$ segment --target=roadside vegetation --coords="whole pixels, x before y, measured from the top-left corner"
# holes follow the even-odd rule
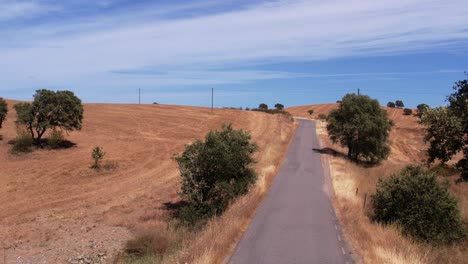
[[[221,131],[209,131],[204,141],[198,140],[191,144],[186,146],[184,152],[174,158],[178,164],[181,180],[181,200],[174,214],[175,219],[170,227],[172,235],[162,237],[150,232],[144,232],[126,244],[124,260],[128,263],[149,263],[166,260],[180,248],[181,241],[202,232],[206,226],[209,219],[223,214],[234,199],[247,193],[252,185],[257,181],[257,174],[251,166],[256,162],[252,155],[257,151],[257,145],[251,142],[251,137],[249,133],[243,130],[235,130],[231,124],[223,124]]]
[[[388,119],[387,113],[381,109],[378,101],[367,96],[352,94],[347,94],[342,100],[337,110],[332,110],[328,116],[328,121],[327,130],[332,142],[337,143],[348,148],[347,157],[354,162],[359,162],[363,161],[373,165],[388,157],[390,151],[388,139],[390,131],[393,125],[392,121]]]
[[[281,114],[292,118],[292,115],[288,112],[284,110],[284,105],[279,103],[275,104],[275,108],[270,110],[268,104],[262,103],[260,104],[259,104],[258,108],[253,108],[252,111],[256,111],[263,112],[271,114]]]
[[[343,136],[352,124],[338,129],[335,123],[337,119],[343,122],[350,119],[359,120],[353,115],[340,119],[329,114],[328,125],[324,123],[318,126],[318,130],[327,147],[333,149],[334,156],[329,156],[332,179],[335,196],[334,203],[345,237],[358,256],[358,260],[367,263],[465,263],[468,256],[467,228],[468,210],[468,195],[466,183],[467,137],[467,80],[462,80],[455,83],[454,88],[455,92],[448,97],[448,106],[431,109],[427,104],[419,104],[415,115],[404,109],[402,114],[410,117],[398,117],[400,112],[394,109],[387,109],[397,121],[388,135],[388,153],[380,156],[380,162],[370,167],[366,163],[356,162],[354,156],[341,154],[358,145],[361,132],[355,132],[349,141],[339,141],[337,135]],[[370,129],[367,137],[378,139],[382,136],[378,130]],[[391,108],[402,108],[405,104],[397,102],[386,105]],[[362,113],[357,106],[353,105],[346,110],[356,110],[355,115],[359,117]],[[340,111],[344,106],[340,105],[337,110],[330,113]],[[371,123],[355,122],[365,123],[366,128]],[[343,98],[342,105],[347,102]]]

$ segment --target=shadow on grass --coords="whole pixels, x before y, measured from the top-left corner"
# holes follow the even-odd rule
[[[347,160],[355,164],[365,168],[370,168],[379,165],[379,162],[374,162],[362,160],[357,160],[359,161],[352,160],[345,154],[332,148],[327,147],[325,148],[320,148],[322,149],[314,148],[313,150],[314,152],[325,155],[329,155]]]
[[[163,209],[169,212],[171,218],[179,218],[179,214],[180,210],[188,205],[189,204],[185,201],[180,200],[182,201],[172,202],[167,202],[163,203],[162,209]]]

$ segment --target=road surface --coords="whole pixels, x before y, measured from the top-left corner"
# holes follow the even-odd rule
[[[330,263],[334,264],[347,263],[353,263],[343,240],[329,195],[330,186],[328,176],[324,172],[319,154],[313,150],[319,148],[314,121],[299,120],[299,125],[284,162],[267,195],[257,211],[248,229],[237,246],[228,263],[239,264],[276,263],[280,264],[295,263]]]

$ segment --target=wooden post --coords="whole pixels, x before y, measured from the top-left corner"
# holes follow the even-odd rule
[[[358,188],[356,188],[355,196],[356,195],[357,197],[358,193]]]

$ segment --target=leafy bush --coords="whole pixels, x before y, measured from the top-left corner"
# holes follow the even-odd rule
[[[348,94],[342,98],[342,102],[337,109],[331,111],[327,119],[328,121],[327,130],[332,141],[348,148],[348,156],[351,161],[360,162],[362,158],[369,163],[374,164],[388,157],[390,150],[388,140],[389,135],[393,122],[388,119],[387,112],[381,108],[378,101],[367,96],[352,94]]]
[[[24,130],[20,130],[15,138],[12,150],[13,153],[30,152],[33,144],[33,140],[29,134],[25,131]]]
[[[309,109],[307,112],[308,112],[310,116],[311,115],[315,112],[314,111],[313,109]]]
[[[249,133],[242,130],[234,130],[230,124],[228,125],[223,125],[221,131],[210,131],[205,137],[205,141],[196,140],[193,144],[187,146],[184,152],[179,156],[175,158],[178,163],[182,180],[181,194],[187,205],[180,210],[179,217],[183,223],[193,225],[214,215],[220,215],[226,208],[228,204],[233,198],[246,193],[251,185],[256,181],[257,177],[255,172],[251,167],[255,161],[252,156],[257,149],[257,145],[250,142],[251,137]]]
[[[60,130],[58,130],[54,129],[50,134],[47,140],[47,144],[49,148],[56,149],[61,147],[61,143],[62,143],[64,139],[63,132]]]
[[[464,237],[466,233],[461,218],[458,206],[457,200],[451,196],[448,190],[448,184],[440,184],[434,174],[419,166],[408,166],[398,173],[385,180],[380,180],[378,184],[376,193],[372,196],[373,220],[385,224],[398,224],[401,228],[402,232],[415,238],[422,241],[437,244],[441,243],[446,244],[454,242]]]
[[[92,150],[91,157],[93,158],[94,162],[94,163],[92,166],[92,168],[96,168],[94,169],[100,168],[100,161],[104,158],[105,154],[105,153],[101,147],[97,146]]]
[[[412,109],[406,108],[403,110],[403,114],[406,115],[411,115],[412,113]]]
[[[322,120],[326,120],[327,119],[327,115],[322,113],[323,114],[319,114],[318,117],[318,118]]]
[[[387,107],[391,108],[395,108],[396,106],[394,102],[388,102],[387,105]]]

